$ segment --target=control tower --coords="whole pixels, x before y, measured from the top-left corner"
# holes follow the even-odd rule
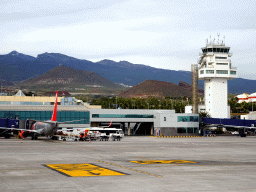
[[[237,77],[237,67],[232,67],[230,57],[233,55],[228,51],[230,51],[230,47],[225,46],[225,42],[223,40],[220,42],[218,34],[218,40],[213,39],[212,41],[210,36],[210,39],[206,41],[206,46],[202,48],[202,53],[200,53],[200,57],[198,61],[199,67],[198,74],[199,80],[204,80],[204,92],[205,112],[209,114],[213,118],[230,118],[230,108],[228,105],[228,85],[227,81],[230,79],[233,79]]]

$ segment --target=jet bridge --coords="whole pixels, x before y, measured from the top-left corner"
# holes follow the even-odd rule
[[[202,118],[202,122],[205,124],[212,124],[228,126],[241,127],[251,128],[255,128],[256,126],[256,120],[252,120],[238,119],[219,118]]]
[[[237,119],[220,118],[202,118],[202,119],[201,123],[204,125],[213,126],[221,128],[232,129],[237,129],[239,132],[240,136],[246,136],[245,132],[249,130],[250,130],[255,133],[256,127],[256,120]]]

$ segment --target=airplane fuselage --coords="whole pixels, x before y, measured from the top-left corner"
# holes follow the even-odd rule
[[[53,135],[57,130],[57,123],[55,122],[49,121],[49,123],[41,122],[37,122],[32,125],[31,129],[37,131],[37,132],[40,136],[44,136]]]

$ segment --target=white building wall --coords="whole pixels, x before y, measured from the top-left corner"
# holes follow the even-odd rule
[[[212,118],[229,118],[227,102],[227,79],[217,78],[213,78],[211,79],[207,79],[204,81],[205,85],[205,95],[204,99],[205,99],[206,112],[209,113]]]
[[[178,116],[198,116],[198,114],[181,113],[177,113],[176,114],[174,110],[142,110],[122,109],[91,109],[90,112],[90,118],[91,122],[109,122],[113,119],[111,118],[93,118],[92,115],[93,114],[138,114],[145,115],[149,114],[150,115],[154,115],[154,118],[115,118],[114,117],[113,122],[152,122],[154,123],[154,127],[198,127],[200,123],[196,122],[178,122]]]
[[[198,128],[199,126],[199,122],[178,122],[178,116],[198,116],[198,114],[194,114],[188,113],[189,114],[181,113],[172,114],[168,114],[158,113],[160,114],[156,114],[156,120],[158,121],[155,121],[155,127],[174,127],[172,128],[181,127],[194,127]]]
[[[240,119],[252,120],[256,120],[256,112],[250,112],[250,113],[246,115],[242,115],[241,114]],[[256,125],[255,124],[255,126],[256,126]]]
[[[186,118],[187,122],[183,121],[178,122],[178,116],[194,116],[198,117],[198,114],[181,113],[177,113],[176,114],[174,110],[142,110],[122,109],[91,109],[90,112],[90,116],[91,122],[110,122],[112,119],[110,114],[113,114],[113,117],[116,116],[116,118],[113,118],[113,122],[116,123],[120,122],[120,123],[124,122],[129,123],[141,123],[148,122],[152,123],[152,127],[147,127],[152,131],[151,133],[157,136],[162,134],[165,135],[196,135],[199,128],[199,124],[198,120],[197,122],[190,121],[190,118]],[[178,128],[183,128],[183,130],[189,128],[194,128],[191,130],[195,131],[194,130],[196,131],[192,133],[179,133],[177,132]],[[133,113],[135,115],[152,115],[155,117],[151,118],[132,118]],[[131,117],[127,118],[117,118],[117,115],[119,115],[122,114],[131,115]],[[94,114],[100,114],[98,115],[102,117],[97,118],[93,118],[92,115]],[[110,118],[102,118],[103,114],[108,114]]]
[[[192,113],[192,106],[191,105],[187,105],[186,107],[185,105],[185,113]]]
[[[229,105],[227,107],[227,115],[228,117],[226,118],[231,118],[231,109]]]
[[[185,107],[185,113],[190,113],[191,115],[192,111],[192,106],[190,105],[186,106]],[[198,108],[198,113],[203,112],[205,112],[205,107],[206,109],[205,105],[199,105]]]
[[[204,105],[199,105],[198,108],[198,113],[202,112],[206,112],[206,106]],[[192,106],[185,106],[185,113],[192,113]],[[228,111],[227,115],[228,117],[226,118],[230,118],[231,114],[230,116],[230,110],[231,112],[230,107],[231,106],[227,106],[227,111]]]

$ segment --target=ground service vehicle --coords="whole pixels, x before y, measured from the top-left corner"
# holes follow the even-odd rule
[[[94,140],[99,139],[101,141],[108,141],[110,139],[114,140],[118,140],[120,141],[124,136],[123,130],[121,129],[113,128],[105,127],[107,128],[101,127],[91,127],[85,130],[84,138],[86,135],[89,136],[90,140]]]

